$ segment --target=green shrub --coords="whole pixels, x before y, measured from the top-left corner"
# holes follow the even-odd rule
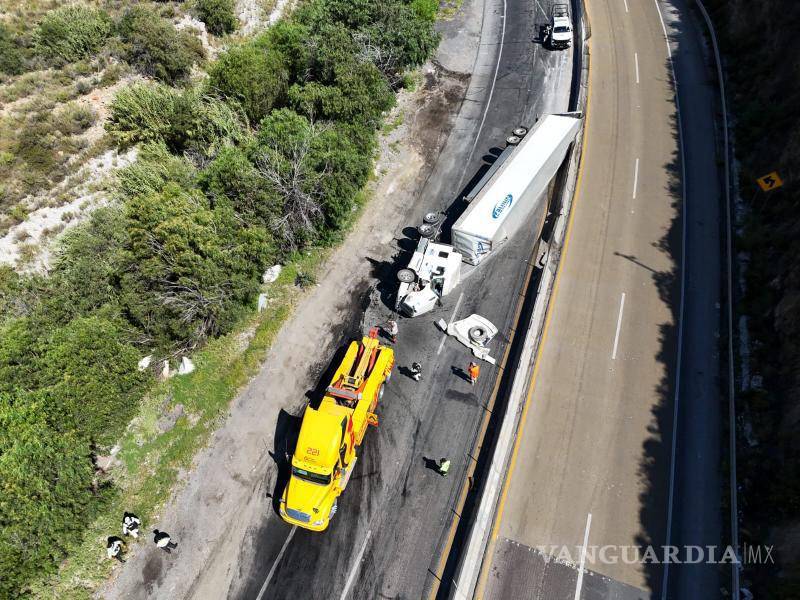
[[[81,5],[65,5],[47,13],[34,34],[34,45],[39,54],[49,60],[59,63],[76,61],[94,54],[102,47],[112,30],[112,21],[105,11]]]
[[[188,31],[179,31],[168,21],[146,6],[135,6],[127,11],[120,21],[118,28],[122,44],[122,56],[130,64],[143,73],[169,83],[173,83],[184,79],[189,75],[192,65],[203,61],[204,53],[200,40]]]
[[[254,42],[250,42],[230,49],[221,55],[209,70],[209,86],[211,90],[239,103],[252,123],[256,123],[266,116],[275,105],[280,103],[285,95],[290,75],[286,59],[280,51]]]
[[[16,75],[22,73],[24,69],[23,56],[21,49],[10,30],[2,23],[0,23],[0,72],[9,75]]]
[[[52,127],[57,130],[66,135],[74,135],[82,133],[92,126],[96,121],[97,116],[94,110],[89,106],[75,103],[71,103],[66,106],[54,114],[52,118]]]
[[[234,0],[197,0],[196,7],[200,20],[204,23],[209,31],[216,35],[221,35],[233,32],[237,28],[238,20],[235,14],[235,4]]]
[[[225,144],[247,140],[247,129],[242,115],[225,103],[212,97],[202,95],[199,91],[191,88],[183,91],[161,84],[141,83],[121,89],[112,101],[110,115],[105,127],[118,144],[125,146],[142,142],[164,143],[174,153],[190,149],[212,157]]]
[[[55,561],[64,555],[67,545],[78,537],[91,513],[94,499],[91,492],[93,472],[88,442],[69,432],[56,432],[46,423],[49,416],[42,405],[23,398],[0,394],[0,520],[0,597],[7,598],[23,597],[28,583],[45,572],[54,571]]]
[[[163,142],[144,144],[140,150],[136,161],[132,164],[117,171],[114,189],[122,200],[139,195],[146,195],[161,192],[167,183],[174,183],[185,189],[190,189],[194,186],[195,174],[194,168],[184,157],[171,154]]]

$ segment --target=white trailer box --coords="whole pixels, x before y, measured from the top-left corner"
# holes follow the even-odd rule
[[[476,265],[490,252],[507,239],[530,220],[542,196],[561,164],[580,127],[580,118],[558,115],[547,115],[538,122],[491,178],[452,227],[452,243],[456,250],[463,255],[465,262]]]

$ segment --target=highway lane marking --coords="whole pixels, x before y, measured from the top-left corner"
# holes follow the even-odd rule
[[[541,9],[542,14],[546,16],[546,13],[542,7],[538,0],[536,0],[536,4],[539,9],[540,11]]]
[[[497,59],[488,98],[485,107],[480,124],[467,160],[465,163],[461,178],[459,182],[458,189],[462,189],[463,180],[466,174],[466,171],[471,161],[483,128],[491,103],[495,87],[503,50],[506,26],[507,0],[503,0],[503,13],[500,17],[502,21],[502,27]]]
[[[281,561],[286,550],[298,526],[293,526],[267,576],[260,590],[256,600],[261,600],[271,580],[274,575],[278,565]]]
[[[634,179],[632,197],[634,199],[636,199],[637,189],[638,183],[639,161],[638,156],[635,161]]]
[[[448,325],[452,324],[455,319],[457,313],[461,303],[464,297],[464,293],[462,291],[458,299]],[[448,336],[445,330],[442,337],[438,348],[436,354],[439,355],[443,349],[444,343]]]
[[[625,8],[626,13],[630,12],[629,11],[628,7],[627,0],[623,0]]]
[[[640,82],[639,68],[638,53],[636,52],[634,53],[635,65],[636,83],[639,84]]]
[[[586,557],[590,527],[591,526],[592,514],[588,512],[582,548],[581,546],[581,554],[579,566],[578,576],[574,598],[574,600],[580,600],[581,591]]]
[[[671,533],[673,514],[675,475],[675,464],[681,378],[683,338],[683,320],[685,300],[685,277],[687,234],[686,228],[687,212],[686,178],[684,137],[678,92],[678,86],[668,33],[660,8],[658,0],[654,0],[655,7],[660,21],[665,39],[675,93],[674,98],[676,109],[678,137],[681,161],[682,204],[681,276],[680,295],[678,319],[677,353],[675,383],[675,390],[673,400],[673,415],[667,517],[665,546],[669,546],[671,542]],[[669,562],[665,561],[663,569],[661,596],[662,600],[667,598],[669,575]]]
[[[348,594],[358,572],[360,568],[361,561],[365,552],[369,540],[371,536],[371,530],[368,530],[363,543],[357,556],[354,564],[351,570],[340,598],[340,600],[346,600]]]
[[[623,291],[621,295],[620,305],[615,335],[612,354],[612,360],[615,360],[617,355],[618,345],[620,333],[623,314],[626,294]]]

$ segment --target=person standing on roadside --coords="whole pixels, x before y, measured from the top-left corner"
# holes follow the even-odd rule
[[[422,377],[422,365],[418,362],[413,362],[410,369],[412,378],[419,383]]]
[[[386,334],[390,339],[393,344],[397,344],[397,336],[399,332],[399,328],[397,322],[394,320],[388,320],[384,326],[384,330]]]

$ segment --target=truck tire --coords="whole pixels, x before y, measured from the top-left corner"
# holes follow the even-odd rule
[[[424,215],[423,222],[430,225],[436,225],[440,223],[443,219],[443,214],[436,212],[429,212]]]
[[[436,228],[426,223],[422,223],[424,224],[419,225],[417,229],[419,234],[421,238],[431,239],[435,236],[436,232]]]
[[[513,135],[520,138],[524,137],[527,133],[528,132],[527,128],[523,127],[518,127],[513,130]]]
[[[468,331],[468,335],[471,341],[476,343],[481,344],[485,343],[488,338],[488,335],[485,329],[481,326],[472,326]]]
[[[397,279],[402,283],[413,283],[416,279],[416,275],[414,271],[410,269],[405,268],[398,271],[397,275]]]
[[[521,140],[521,138],[515,135],[511,135],[506,138],[506,141],[507,145],[511,146],[519,144]]]

